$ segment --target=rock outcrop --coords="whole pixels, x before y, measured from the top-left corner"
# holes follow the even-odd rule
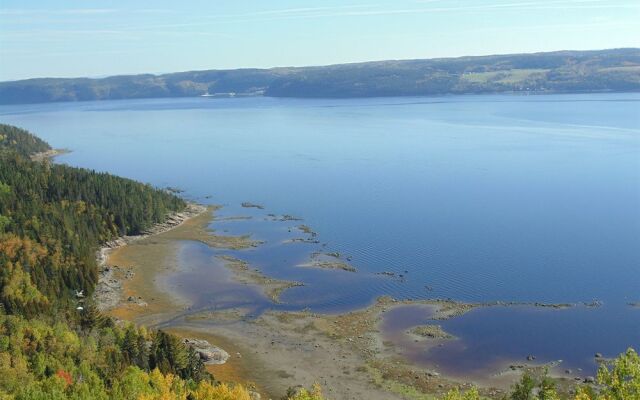
[[[226,351],[218,347],[211,345],[208,341],[200,339],[189,339],[184,339],[184,343],[188,345],[194,349],[199,355],[202,360],[205,364],[209,364],[220,365],[226,363],[226,362],[230,356]]]

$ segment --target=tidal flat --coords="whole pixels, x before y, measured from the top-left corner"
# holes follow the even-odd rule
[[[442,322],[458,318],[478,308],[527,306],[552,311],[574,306],[566,304],[520,303],[466,303],[443,299],[419,300],[397,300],[387,296],[380,297],[366,307],[338,313],[318,313],[302,307],[292,307],[279,300],[283,292],[305,286],[302,282],[272,278],[239,257],[269,246],[269,242],[254,237],[252,233],[224,236],[217,225],[246,222],[257,218],[220,218],[215,215],[222,210],[215,205],[170,230],[135,241],[109,252],[106,264],[127,272],[122,276],[123,294],[119,305],[110,311],[112,316],[167,330],[191,339],[202,339],[227,351],[232,356],[224,365],[206,365],[218,379],[244,382],[269,397],[279,397],[292,385],[319,382],[327,387],[335,399],[363,398],[381,399],[410,397],[420,399],[461,386],[479,385],[484,396],[499,398],[523,370],[539,373],[553,364],[503,358],[499,363],[482,365],[486,373],[442,366],[428,356],[429,351],[442,348],[447,341],[462,343],[469,333],[456,337],[443,328]],[[308,258],[315,261],[320,253],[325,257],[337,259],[341,256],[334,252],[309,252]],[[279,231],[284,220],[257,217]],[[355,272],[320,268],[325,273],[342,274]],[[276,246],[291,247],[276,239]],[[572,381],[564,378],[567,389]]]

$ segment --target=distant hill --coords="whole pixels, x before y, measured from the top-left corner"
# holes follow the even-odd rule
[[[107,77],[100,79],[78,78],[42,78],[0,83],[0,104],[172,97],[259,95],[275,97],[330,97],[335,98],[352,97],[401,96],[484,93],[521,92],[545,93],[620,92],[640,91],[640,48],[591,51],[564,51],[543,53],[394,61],[383,61],[313,67],[193,71],[158,75],[145,74]]]

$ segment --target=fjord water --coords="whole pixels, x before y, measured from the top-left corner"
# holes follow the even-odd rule
[[[436,98],[399,98],[319,100],[256,98],[216,99],[163,99],[13,106],[0,106],[0,121],[32,130],[55,146],[73,150],[57,161],[105,171],[163,186],[179,187],[195,200],[227,205],[221,215],[245,215],[256,212],[238,207],[244,201],[263,204],[265,213],[301,216],[326,245],[317,251],[336,251],[351,257],[357,273],[312,270],[294,267],[313,246],[281,246],[281,239],[296,225],[260,224],[261,218],[229,224],[228,231],[251,234],[267,242],[263,248],[237,254],[273,277],[303,281],[306,285],[285,291],[277,308],[340,311],[366,305],[381,294],[410,299],[445,298],[474,302],[505,301],[563,303],[602,301],[602,307],[539,312],[528,309],[486,308],[446,322],[445,327],[468,339],[458,358],[468,360],[493,354],[516,358],[535,351],[542,360],[563,359],[588,369],[596,350],[612,356],[630,346],[640,347],[640,310],[627,304],[640,301],[640,94],[587,94],[532,96],[456,96]],[[523,321],[537,321],[527,329],[535,339],[524,341]],[[375,275],[382,270],[404,275],[404,280]],[[445,359],[444,348],[429,351],[431,359]],[[513,346],[505,345],[510,328]]]

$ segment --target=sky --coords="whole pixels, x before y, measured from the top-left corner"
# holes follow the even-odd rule
[[[325,0],[321,1],[259,0],[151,0],[106,1],[88,0],[0,0],[0,81],[42,77],[96,77],[120,74],[159,73],[193,70],[251,67],[302,66],[390,59],[406,59],[534,52],[570,49],[579,50],[640,46],[640,0]]]

